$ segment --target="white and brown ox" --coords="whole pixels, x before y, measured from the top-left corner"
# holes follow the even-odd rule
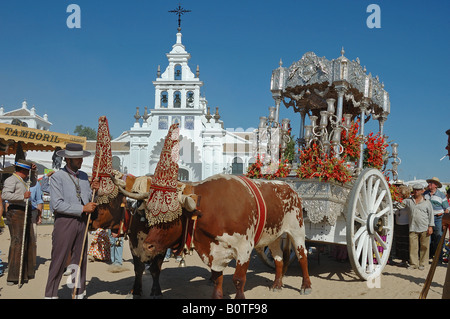
[[[279,181],[258,180],[252,181],[246,178],[230,175],[216,175],[201,182],[190,184],[191,192],[198,197],[197,208],[192,214],[183,209],[182,215],[174,222],[159,224],[150,228],[144,244],[147,253],[152,257],[158,256],[169,248],[176,249],[184,245],[186,225],[193,216],[197,217],[194,231],[192,232],[193,246],[205,264],[211,268],[212,274],[211,278],[214,283],[213,298],[222,298],[223,271],[232,259],[236,259],[236,267],[233,279],[236,290],[236,298],[244,298],[244,287],[252,249],[268,246],[275,261],[276,273],[272,288],[281,290],[283,271],[283,254],[280,243],[281,236],[286,233],[292,242],[303,273],[303,280],[301,286],[301,293],[311,293],[311,284],[308,273],[307,260],[307,252],[305,244],[305,233],[301,200],[297,193],[286,183]]]
[[[150,264],[150,270],[153,280],[150,296],[154,298],[158,298],[162,296],[159,280],[162,264],[165,253],[157,255],[152,254],[144,247],[144,243],[150,228],[145,217],[145,201],[148,197],[151,184],[151,176],[144,176],[136,177],[132,175],[125,175],[113,169],[112,180],[119,190],[117,197],[111,200],[110,203],[99,205],[98,209],[92,222],[91,229],[103,228],[110,229],[114,232],[118,232],[122,231],[128,237],[130,249],[133,259],[135,278],[132,290],[129,297],[138,298],[142,295],[142,276],[144,272],[146,264]],[[191,211],[195,208],[195,204],[190,197],[180,194],[179,198],[182,206]],[[137,200],[133,205],[126,201],[126,197]],[[180,189],[183,189],[185,185],[181,185]]]

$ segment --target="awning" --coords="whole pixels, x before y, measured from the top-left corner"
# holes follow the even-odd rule
[[[0,155],[7,155],[16,153],[17,142],[21,142],[23,151],[54,151],[58,147],[64,149],[66,144],[73,143],[81,144],[85,150],[87,137],[83,137],[71,135],[36,129],[15,125],[0,123]]]

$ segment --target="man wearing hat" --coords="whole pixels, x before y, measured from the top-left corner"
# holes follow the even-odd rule
[[[77,144],[67,144],[65,150],[58,151],[57,155],[65,158],[66,166],[52,175],[52,182],[50,185],[50,208],[55,217],[54,228],[52,236],[52,244],[51,261],[45,293],[45,298],[57,298],[58,289],[66,264],[67,259],[71,256],[71,268],[77,271],[82,251],[83,250],[83,254],[80,272],[80,278],[76,293],[76,298],[83,298],[85,294],[86,271],[87,257],[86,241],[84,250],[82,249],[88,217],[96,208],[96,203],[92,202],[92,190],[93,189],[98,189],[99,185],[98,180],[92,182],[92,189],[88,179],[88,175],[80,170],[83,162],[83,158],[89,156],[90,152],[84,151],[81,145]]]
[[[19,159],[14,165],[15,170],[10,177],[5,180],[2,195],[2,199],[8,202],[8,209],[6,215],[11,239],[8,258],[8,270],[7,285],[22,284],[35,277],[35,270],[36,248],[34,240],[34,233],[31,220],[31,204],[26,204],[30,197],[29,187],[36,184],[36,165],[29,161]],[[23,236],[25,221],[25,215],[27,219],[25,233],[25,239],[23,243]],[[19,275],[21,261],[22,263],[22,276]],[[22,282],[18,283],[21,276]],[[24,247],[22,256],[22,244]],[[26,182],[30,179],[30,183]]]
[[[409,214],[409,222],[410,262],[408,269],[419,269],[423,270],[427,260],[428,260],[429,238],[433,231],[434,222],[433,213],[431,202],[423,197],[424,187],[418,183],[413,185],[413,191],[412,198],[403,199],[403,202],[408,210]],[[419,259],[417,254],[419,250]]]
[[[442,218],[444,213],[448,211],[449,205],[445,194],[438,189],[442,187],[442,185],[437,177],[432,178],[427,180],[428,186],[428,190],[424,194],[424,198],[431,201],[433,207],[434,219],[434,223],[433,234],[431,235],[430,250],[429,258],[433,258],[434,254],[437,253],[439,254],[439,262],[443,263],[442,262],[443,255],[442,251],[436,252],[437,247],[441,237],[443,233],[442,228]]]

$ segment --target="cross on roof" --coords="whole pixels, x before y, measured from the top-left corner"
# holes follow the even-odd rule
[[[181,15],[185,14],[183,13],[188,13],[192,11],[190,10],[186,10],[179,5],[178,6],[175,10],[171,10],[167,12],[174,13],[176,13],[178,16],[178,31],[181,31]]]

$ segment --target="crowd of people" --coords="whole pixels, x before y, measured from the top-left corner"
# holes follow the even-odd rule
[[[417,183],[413,184],[412,187],[406,186],[401,180],[396,183],[402,198],[402,204],[396,203],[395,216],[394,243],[391,255],[401,260],[401,264],[410,269],[416,269],[423,270],[426,264],[437,255],[439,264],[449,261],[443,258],[445,246],[438,251],[438,245],[443,233],[442,221],[444,214],[449,214],[450,188],[446,194],[439,190],[442,186],[439,178],[435,177],[427,180],[427,186]]]

